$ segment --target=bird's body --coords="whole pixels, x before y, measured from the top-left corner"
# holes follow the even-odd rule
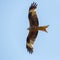
[[[39,26],[38,18],[36,12],[37,4],[33,2],[30,7],[29,10],[28,16],[30,25],[29,29],[28,27],[29,33],[27,38],[26,47],[30,54],[31,53],[33,52],[33,44],[37,36],[38,32],[38,30],[41,30],[47,32],[46,29],[48,26]]]

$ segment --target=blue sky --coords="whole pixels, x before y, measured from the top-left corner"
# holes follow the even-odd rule
[[[37,0],[37,1],[35,0],[0,0],[0,60],[60,60],[60,0]],[[50,25],[48,29],[47,28],[48,32],[49,33],[47,33],[40,31],[39,32],[36,40],[34,44],[34,50],[33,54],[29,54],[26,49],[26,40],[28,33],[27,28],[29,27],[28,14],[28,9],[30,5],[33,1],[36,2],[37,2],[38,6],[37,7],[37,13],[39,20],[39,25]]]

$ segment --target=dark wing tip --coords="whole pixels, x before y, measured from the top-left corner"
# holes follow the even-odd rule
[[[34,2],[33,2],[30,7],[29,10],[33,9],[34,7],[34,9],[37,8],[37,4]]]
[[[27,51],[32,54],[33,52],[33,48],[31,48],[27,45],[26,44]]]

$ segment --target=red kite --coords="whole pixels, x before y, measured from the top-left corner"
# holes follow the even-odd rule
[[[47,29],[48,25],[46,26],[39,26],[38,18],[36,12],[37,4],[33,2],[29,8],[28,18],[29,18],[30,27],[28,28],[29,32],[26,43],[26,47],[28,52],[31,53],[33,52],[33,45],[36,38],[39,30],[47,32],[46,27]]]

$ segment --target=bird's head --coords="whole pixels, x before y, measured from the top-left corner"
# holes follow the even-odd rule
[[[33,2],[30,7],[29,10],[29,12],[36,11],[37,5],[35,2]]]

